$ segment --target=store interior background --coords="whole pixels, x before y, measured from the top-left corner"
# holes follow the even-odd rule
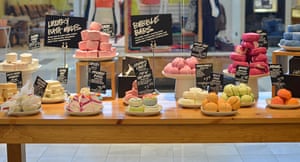
[[[77,161],[94,162],[98,161],[117,162],[122,162],[126,161],[135,162],[148,162],[152,161],[165,162],[190,162],[194,161],[209,162],[271,162],[293,162],[300,161],[300,143],[232,143],[220,144],[216,144],[116,144],[96,144],[92,145],[88,144],[30,144],[26,145],[27,153],[27,161],[32,162],[55,162]],[[255,14],[251,13],[251,8],[246,6],[251,6],[252,0],[219,0],[225,7],[227,18],[226,35],[230,42],[234,44],[239,44],[241,35],[244,32],[260,29],[263,18],[271,18],[276,23],[280,23],[285,29],[287,24],[291,24],[291,9],[297,6],[299,0],[278,0],[280,7],[280,14],[274,14],[270,13],[264,14]],[[39,26],[27,30],[27,26],[24,26],[26,33],[19,32],[20,36],[19,41],[11,40],[11,48],[4,48],[3,33],[0,34],[0,61],[4,60],[6,52],[15,52],[19,53],[28,52],[32,53],[34,57],[39,59],[42,66],[33,76],[33,78],[38,75],[46,79],[56,79],[56,67],[63,66],[63,56],[65,51],[61,48],[49,47],[42,47],[38,49],[28,50],[26,36],[28,31],[43,32],[43,28]],[[6,7],[11,5],[34,4],[52,4],[59,13],[71,14],[75,16],[81,16],[84,2],[83,0],[0,0],[0,18],[7,16],[5,13]],[[75,49],[66,49],[67,57],[67,63],[69,66],[69,81],[65,88],[71,92],[75,92],[75,66],[76,60],[72,57]],[[151,53],[126,53],[124,37],[115,44],[121,56],[130,55],[140,55],[148,57],[152,55]],[[269,61],[271,61],[272,50],[280,49],[277,45],[278,39],[281,35],[275,31],[268,50]],[[230,51],[209,51],[208,54],[212,59],[219,58],[220,62],[227,61],[223,60],[229,55]],[[172,53],[157,53],[157,55],[165,57],[167,60],[177,56],[189,56],[190,52],[176,52]],[[260,81],[260,91],[271,91],[270,79],[267,77]],[[6,145],[0,143],[0,162],[6,162]],[[166,87],[171,91],[175,81],[169,79],[165,81],[161,81],[161,86]],[[23,18],[30,23],[30,18]],[[0,78],[5,78],[2,72]],[[13,23],[20,20],[14,19]],[[212,61],[203,59],[201,61]],[[282,60],[283,64],[287,60]]]
[[[56,79],[56,71],[52,68],[62,66],[64,53],[67,52],[67,63],[69,66],[69,83],[64,87],[70,92],[74,92],[75,88],[75,67],[76,60],[72,57],[74,53],[75,49],[68,49],[65,51],[59,48],[42,46],[40,49],[28,50],[27,42],[29,33],[40,33],[42,39],[44,34],[44,17],[34,17],[28,11],[26,16],[21,11],[17,17],[13,11],[13,6],[48,5],[54,6],[45,12],[60,15],[84,17],[87,0],[21,0],[0,0],[0,17],[9,19],[8,24],[12,26],[12,30],[10,38],[11,48],[0,48],[1,53],[0,59],[4,60],[5,53],[10,52],[15,52],[19,53],[28,52],[33,53],[33,57],[40,59],[42,66],[33,76],[33,78],[38,75],[46,79]],[[277,12],[257,13],[253,13],[253,5],[254,1],[250,0],[218,0],[224,6],[226,15],[226,28],[222,33],[221,37],[227,43],[234,45],[239,44],[242,32],[250,32],[258,30],[263,30],[267,32],[269,41],[269,48],[268,50],[269,62],[271,62],[272,51],[278,49],[278,43],[287,24],[292,24],[291,20],[291,9],[297,7],[298,0],[277,0]],[[157,89],[164,91],[174,91],[175,80],[163,77],[160,72],[164,66],[175,57],[180,56],[186,57],[190,55],[190,49],[186,50],[178,50],[174,52],[156,52],[155,56],[162,58],[162,62],[151,65],[154,71]],[[128,51],[128,44],[126,44],[126,31],[122,36],[117,39],[112,39],[113,46],[117,47],[119,55],[117,74],[121,72],[122,56],[144,56],[149,59],[153,55],[150,51],[146,52],[141,51],[135,52]],[[226,68],[230,62],[228,56],[232,50],[228,49],[223,50],[214,48],[208,51],[208,58],[200,61],[204,63],[213,61],[216,72],[222,72],[222,69]],[[188,15],[188,1],[184,0],[173,0],[168,7],[166,13],[170,12],[178,15],[176,8],[179,7],[180,15],[184,17]],[[269,77],[265,77],[260,80],[264,86],[260,86],[260,91],[271,91],[271,85]],[[141,7],[140,14],[152,14],[156,12],[157,6],[153,5],[145,9]],[[187,36],[191,45],[193,41],[198,41],[198,35]],[[0,46],[5,47],[5,39],[0,39]],[[288,60],[282,59],[281,63],[286,66]],[[233,82],[232,78],[227,78],[224,82]],[[109,89],[111,83],[109,77],[107,83]],[[126,17],[126,10],[130,9],[125,9],[124,17]],[[182,42],[188,40],[183,37]],[[36,11],[31,11],[35,16]],[[178,18],[173,18],[176,22]],[[184,24],[180,24],[183,29]],[[3,31],[0,35],[3,37]]]

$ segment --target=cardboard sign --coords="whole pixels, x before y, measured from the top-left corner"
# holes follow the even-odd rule
[[[90,85],[90,90],[91,92],[106,93],[106,72],[102,71],[91,71],[91,77],[89,81]]]
[[[223,78],[224,78],[223,74],[215,73],[211,73],[211,80],[209,86],[209,92],[215,92],[217,93],[223,89]]]
[[[86,29],[86,19],[81,17],[58,16],[55,15],[46,15],[45,24],[45,46],[49,46],[60,47],[62,46],[63,42],[67,44],[69,48],[78,48],[78,42],[81,41],[81,31],[85,29]]]
[[[171,45],[173,44],[172,31],[172,19],[171,14],[158,14],[154,15],[139,15],[131,16],[131,45],[134,47],[141,47],[150,46],[153,41],[155,41],[157,46],[158,45]]]
[[[42,77],[37,76],[33,86],[34,90],[34,95],[38,96],[43,97],[47,86],[48,84],[46,81],[41,78]]]
[[[238,65],[236,69],[235,80],[241,83],[248,83],[249,77],[249,67],[247,66],[240,66]]]
[[[282,87],[284,84],[284,78],[282,66],[281,64],[269,64],[270,74],[272,85],[276,86],[278,88],[282,88]]]
[[[145,60],[138,62],[133,64],[133,65],[137,80],[138,90],[139,95],[150,93],[154,92],[154,80],[151,68],[150,69],[150,65],[148,61],[149,60]]]
[[[60,83],[65,84],[67,84],[68,80],[68,68],[57,68],[57,79]]]
[[[213,71],[213,64],[211,63],[207,64],[196,64],[196,86],[205,90],[207,90],[209,85],[210,85],[211,78],[211,74]]]
[[[40,34],[36,33],[34,34],[29,35],[29,46],[28,44],[29,50],[30,50],[38,48],[40,48]]]
[[[22,79],[22,72],[20,71],[14,71],[12,72],[6,72],[6,81],[12,83],[16,83],[18,88],[21,88],[23,84]]]
[[[191,50],[191,56],[194,56],[198,58],[206,58],[207,56],[208,49],[208,45],[204,44],[203,44],[200,42],[194,42]]]

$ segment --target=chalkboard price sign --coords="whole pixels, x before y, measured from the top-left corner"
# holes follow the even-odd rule
[[[18,88],[21,88],[23,84],[22,79],[22,72],[20,71],[14,71],[12,72],[6,72],[6,81],[12,83],[16,83]]]
[[[235,79],[237,81],[241,83],[248,83],[249,77],[249,67],[247,66],[237,66],[236,70]]]
[[[207,64],[196,64],[196,86],[205,90],[207,90],[209,85],[210,85],[211,77],[212,77],[211,73],[213,72],[213,64],[211,63]]]
[[[138,62],[137,62],[133,64],[133,67],[136,75],[138,88],[138,92],[140,95],[143,94],[150,93],[154,92],[154,80],[151,68],[150,69],[150,65],[148,61],[149,60],[143,60]]]
[[[150,46],[152,41],[156,40],[156,45],[171,45],[173,44],[172,31],[172,19],[171,14],[157,14],[155,15],[137,15],[131,16],[131,38],[132,36],[131,42],[132,40],[131,45],[134,47],[141,47]]]
[[[85,29],[86,29],[86,19],[82,17],[76,17],[62,16],[50,15],[46,15],[45,24],[45,46],[48,46],[61,47],[63,42],[67,44],[69,48],[78,48],[78,42],[81,41],[81,31]]]
[[[211,73],[211,80],[209,86],[209,90],[210,92],[214,92],[218,93],[219,91],[223,89],[223,78],[224,78],[223,74],[215,73]]]
[[[97,72],[101,71],[100,70],[100,63],[98,62],[89,62],[88,65],[88,84],[90,87],[90,80],[91,80],[93,76],[92,76],[94,71]]]
[[[68,68],[57,68],[57,79],[60,83],[65,84],[67,84],[68,78]]]
[[[285,78],[283,74],[283,72],[282,65],[280,64],[269,64],[270,74],[272,85],[276,86],[277,88],[281,88],[284,84],[284,80]]]
[[[114,29],[113,24],[102,24],[102,26],[101,31],[106,33],[110,35],[110,36],[114,36]]]
[[[207,57],[208,45],[204,44],[200,42],[194,42],[191,50],[191,56],[194,56],[198,58],[205,58]]]
[[[45,91],[48,84],[46,81],[41,78],[42,77],[37,76],[33,86],[34,90],[34,95],[36,95],[42,97],[44,96]]]
[[[40,48],[40,34],[36,33],[34,34],[29,35],[29,46],[28,44],[29,50],[30,50],[38,48]]]
[[[89,81],[90,85],[90,90],[91,92],[106,93],[106,72],[104,71],[91,71],[91,77]]]

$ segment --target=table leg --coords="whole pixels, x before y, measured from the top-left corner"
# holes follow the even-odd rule
[[[7,161],[10,162],[26,162],[26,161],[25,144],[7,144]]]

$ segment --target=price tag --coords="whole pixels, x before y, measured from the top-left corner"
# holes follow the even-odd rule
[[[46,81],[41,78],[42,77],[37,76],[33,86],[34,90],[34,95],[36,95],[42,97],[44,96],[45,91],[48,84]]]
[[[104,71],[92,71],[91,73],[91,77],[89,82],[90,84],[90,90],[91,92],[106,93],[106,72]]]
[[[6,80],[7,82],[16,83],[18,88],[21,88],[23,84],[22,79],[22,72],[20,71],[14,71],[12,72],[6,72]]]
[[[154,80],[151,68],[150,69],[150,65],[148,61],[149,60],[144,60],[133,64],[134,70],[136,75],[138,88],[138,92],[140,95],[143,94],[151,93],[155,91],[154,88]]]
[[[200,42],[194,42],[191,50],[191,56],[194,56],[198,58],[205,58],[207,57],[208,45],[204,44],[203,44]]]
[[[281,64],[269,64],[270,74],[272,85],[276,86],[277,88],[281,88],[283,87],[285,83],[284,82],[285,76],[284,78],[282,66]]]
[[[38,48],[40,48],[40,34],[36,33],[34,34],[29,35],[29,46],[28,44],[29,50],[30,50]]]
[[[211,73],[211,80],[209,86],[209,92],[215,92],[217,93],[223,89],[223,78],[224,78],[223,74],[215,73]]]
[[[249,67],[247,66],[242,66],[238,65],[236,69],[235,80],[241,83],[248,83],[249,77]]]
[[[196,86],[205,90],[207,90],[209,85],[210,85],[211,78],[211,74],[213,71],[213,64],[211,63],[207,64],[196,64]]]
[[[57,79],[60,83],[65,84],[67,84],[68,78],[68,68],[57,68]]]

